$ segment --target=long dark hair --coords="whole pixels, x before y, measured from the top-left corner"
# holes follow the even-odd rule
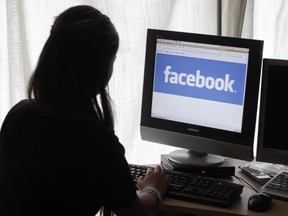
[[[113,129],[114,125],[113,120],[113,113],[111,107],[110,98],[106,88],[112,72],[113,63],[119,46],[119,36],[113,24],[107,16],[103,14],[98,10],[88,5],[81,5],[69,8],[63,12],[56,18],[52,27],[50,35],[45,44],[42,51],[36,68],[29,82],[28,93],[29,100],[33,101],[39,109],[51,113],[61,113],[64,115],[79,115],[83,117],[94,118],[103,122],[106,127]]]

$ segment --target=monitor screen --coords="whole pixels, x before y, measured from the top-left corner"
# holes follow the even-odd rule
[[[263,67],[261,87],[259,120],[258,135],[258,139],[256,159],[257,161],[280,164],[288,165],[288,145],[286,139],[286,128],[288,120],[287,113],[287,106],[286,95],[287,89],[286,87],[287,83],[284,77],[288,72],[288,60],[280,59],[273,59],[263,58]],[[280,98],[282,94],[284,98]]]
[[[223,162],[224,156],[248,160],[253,160],[253,146],[259,89],[262,58],[263,41],[257,40],[190,33],[152,29],[147,29],[147,38],[145,66],[140,131],[142,139],[161,144],[182,148],[169,154],[169,160],[186,165],[203,166],[217,165]]]

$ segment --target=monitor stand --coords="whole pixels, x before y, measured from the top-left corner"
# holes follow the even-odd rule
[[[197,166],[185,165],[177,163],[174,162],[169,159],[169,155],[168,154],[165,154],[161,155],[161,164],[165,169],[170,170],[185,172],[192,173],[200,175],[204,175],[214,177],[229,177],[234,175],[235,173],[235,167],[231,163],[224,159],[224,161],[223,162],[213,166]]]
[[[212,154],[201,152],[194,151],[186,149],[180,149],[170,152],[168,155],[169,160],[175,163],[188,166],[199,167],[213,166],[217,166],[223,163],[224,163],[224,157]]]

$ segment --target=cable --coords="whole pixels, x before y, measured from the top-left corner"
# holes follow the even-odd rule
[[[234,173],[234,177],[238,179],[239,181],[240,182],[245,183],[243,184],[245,186],[249,186],[247,187],[253,190],[257,193],[259,193],[259,191],[248,182],[244,179],[240,177],[235,174]],[[245,184],[247,184],[245,185],[244,184]]]

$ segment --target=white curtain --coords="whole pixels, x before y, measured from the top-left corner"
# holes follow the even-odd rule
[[[243,25],[244,17],[246,8],[247,0],[221,0],[221,35],[226,36],[242,37],[241,36]]]
[[[288,1],[286,0],[248,0],[243,26],[242,37],[259,39],[264,41],[264,46],[263,57],[268,58],[288,59]]]
[[[288,59],[288,39],[287,41],[288,33],[288,0],[221,0],[222,6],[222,11],[221,34],[227,36],[233,36],[246,38],[259,39],[264,41],[263,58],[271,58]]]
[[[85,4],[92,5],[111,18],[120,35],[120,47],[114,67],[114,73],[109,88],[114,104],[116,120],[116,132],[121,142],[125,146],[127,160],[132,163],[160,163],[160,155],[169,152],[175,148],[142,141],[140,137],[140,116],[145,53],[146,35],[147,28],[152,28],[211,34],[218,34],[218,0],[68,0],[0,0],[0,126],[8,110],[19,100],[26,97],[27,82],[34,68],[43,45],[48,36],[54,17],[67,8],[74,5]],[[288,20],[287,16],[288,12],[287,0],[247,0],[245,6],[241,35],[244,37],[260,39],[264,39],[264,57],[288,58],[287,29]],[[226,23],[226,29],[232,28],[230,23]]]

